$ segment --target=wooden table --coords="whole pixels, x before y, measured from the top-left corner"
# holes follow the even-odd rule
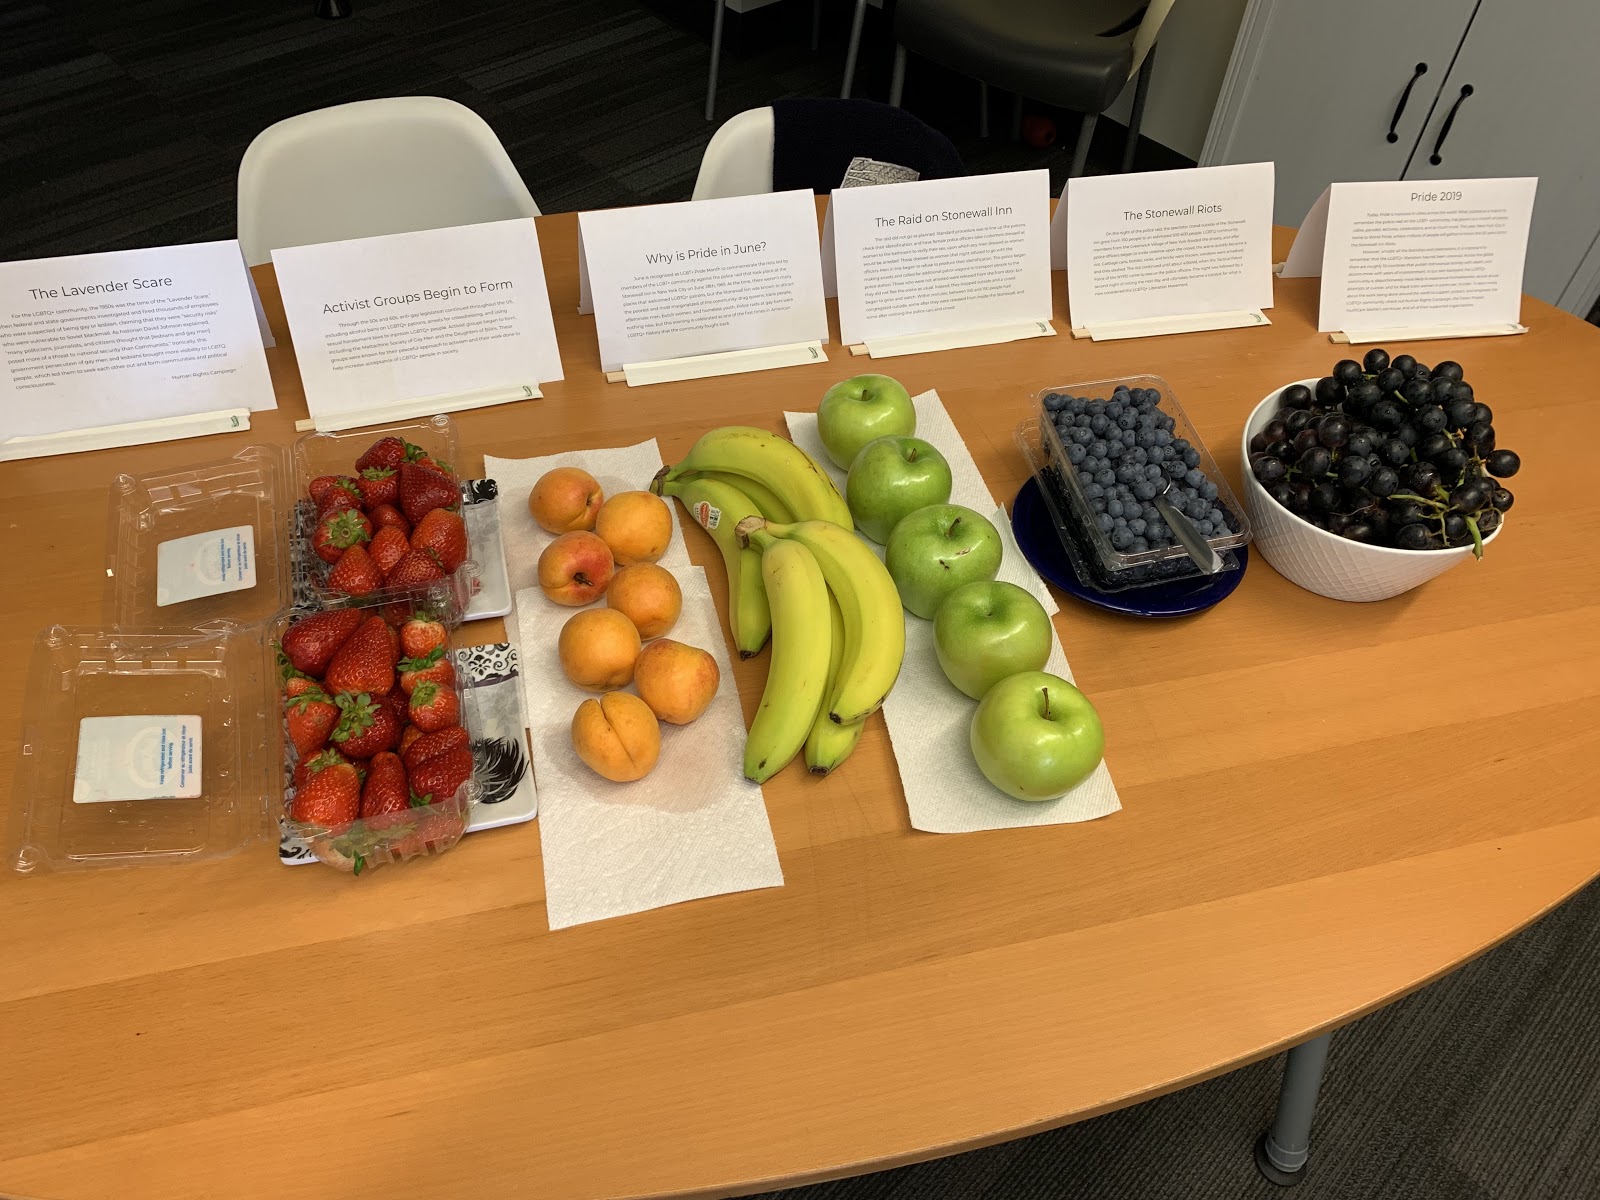
[[[1402,598],[1369,606],[1333,602],[1292,587],[1260,560],[1225,606],[1188,621],[1140,624],[1065,600],[1057,625],[1080,682],[1101,708],[1124,812],[1094,823],[945,837],[911,832],[880,717],[845,770],[819,783],[790,768],[765,789],[786,884],[551,933],[545,922],[537,824],[474,835],[446,857],[353,880],[327,869],[281,869],[267,845],[209,865],[0,879],[0,1193],[57,1197],[400,1197],[721,1195],[869,1170],[1016,1137],[1130,1104],[1258,1059],[1367,1012],[1468,960],[1547,910],[1600,871],[1594,761],[1600,756],[1600,575],[1581,537],[1595,529],[1583,417],[1600,332],[1530,299],[1525,337],[1415,346],[1425,360],[1457,356],[1523,462],[1516,510],[1488,556]],[[1280,282],[1272,328],[1090,345],[1064,337],[884,363],[915,391],[936,386],[996,495],[1011,496],[1026,470],[1010,438],[1036,387],[1148,371],[1167,376],[1223,468],[1237,479],[1239,427],[1257,399],[1282,382],[1325,371],[1341,354],[1314,330],[1316,281]],[[782,429],[781,409],[815,405],[827,384],[864,368],[833,341],[830,365],[633,390],[601,381],[591,319],[575,316],[575,218],[539,221],[568,378],[540,400],[459,416],[467,460],[624,443],[653,431],[670,462],[706,427],[738,421]],[[254,439],[286,440],[305,407],[291,351],[269,354],[281,406],[247,434],[0,466],[0,550],[10,599],[0,649],[15,664],[42,625],[99,622],[106,490],[112,474],[220,459]],[[760,696],[761,664],[735,670],[747,717]],[[21,700],[15,686],[0,693],[0,730],[16,730]],[[284,320],[270,273],[259,273],[281,343]],[[693,533],[691,553],[721,580],[710,541]],[[0,745],[0,780],[15,768],[15,735]],[[469,639],[498,639],[497,621],[466,628]]]

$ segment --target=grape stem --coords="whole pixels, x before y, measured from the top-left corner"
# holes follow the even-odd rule
[[[1433,508],[1442,512],[1447,506],[1437,501],[1412,493],[1393,493],[1388,499],[1410,500]]]
[[[1483,541],[1475,515],[1466,517],[1466,524],[1471,534],[1473,540],[1474,554],[1475,559],[1481,560],[1484,552]]]

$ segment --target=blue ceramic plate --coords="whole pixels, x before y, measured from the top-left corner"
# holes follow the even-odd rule
[[[1209,609],[1230,595],[1240,583],[1248,566],[1248,547],[1235,549],[1240,568],[1214,577],[1195,577],[1116,592],[1103,592],[1082,581],[1063,548],[1049,510],[1040,493],[1037,479],[1029,479],[1017,494],[1012,511],[1013,532],[1019,547],[1032,566],[1049,582],[1082,601],[1108,610],[1142,618],[1168,618],[1189,615]]]

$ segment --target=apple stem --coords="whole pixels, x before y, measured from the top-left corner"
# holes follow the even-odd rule
[[[1041,688],[1044,700],[1044,707],[1041,715],[1048,720],[1050,717],[1050,706],[1049,691],[1048,686]]]

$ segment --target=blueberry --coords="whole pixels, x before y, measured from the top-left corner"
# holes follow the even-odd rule
[[[1161,463],[1167,456],[1168,450],[1163,446],[1158,444],[1151,447],[1147,450],[1147,456],[1150,463],[1157,464]]]
[[[1082,446],[1076,443],[1071,443],[1066,448],[1066,452],[1068,460],[1075,465],[1079,464],[1083,461],[1084,455],[1084,450]]]
[[[1183,451],[1183,462],[1190,468],[1197,468],[1200,460],[1199,452],[1191,447]]]
[[[1143,536],[1147,530],[1147,522],[1141,517],[1136,517],[1128,520],[1128,529],[1136,536]]]
[[[1158,428],[1153,437],[1155,444],[1159,447],[1170,447],[1174,439],[1170,431],[1165,428]]]
[[[1173,417],[1165,413],[1160,413],[1158,421],[1158,427],[1165,431],[1171,432],[1175,427],[1175,422]]]
[[[1172,444],[1173,448],[1181,454],[1191,448],[1191,444],[1186,439],[1179,437],[1174,437]]]
[[[1120,499],[1110,499],[1106,505],[1106,512],[1114,518],[1121,517],[1125,515],[1124,505]]]
[[[1178,458],[1170,458],[1161,464],[1166,477],[1173,479],[1180,479],[1186,474],[1187,468],[1180,457]]]
[[[1207,479],[1200,484],[1198,489],[1201,496],[1208,500],[1215,500],[1218,495],[1218,490],[1216,484]]]
[[[1150,549],[1148,541],[1144,538],[1135,536],[1129,549],[1129,553],[1143,553]]]
[[[1061,393],[1051,392],[1044,396],[1044,406],[1047,411],[1058,412],[1065,408],[1069,398]]]
[[[1113,522],[1111,517],[1103,513],[1096,514],[1095,521],[1096,525],[1103,531],[1109,533],[1113,527]]]
[[[1163,477],[1162,467],[1156,463],[1150,463],[1145,466],[1144,471],[1144,477],[1153,482],[1159,482]]]
[[[1200,518],[1193,521],[1196,531],[1207,538],[1213,534],[1213,526],[1210,520],[1204,518]]]
[[[1133,447],[1137,441],[1137,433],[1133,430],[1120,430],[1120,441],[1126,447]]]
[[[1220,507],[1211,507],[1206,517],[1220,532],[1230,528],[1226,513]]]
[[[1192,488],[1198,489],[1205,480],[1204,474],[1197,469],[1190,469],[1183,478],[1186,485]]]
[[[1096,473],[1095,480],[1103,486],[1109,487],[1116,482],[1114,472],[1108,468]]]
[[[1125,551],[1132,545],[1133,538],[1126,528],[1118,528],[1110,531],[1110,538],[1112,546],[1119,551]]]
[[[1158,490],[1156,486],[1149,482],[1141,482],[1133,486],[1134,496],[1141,501],[1148,501],[1154,498]]]
[[[1096,439],[1088,446],[1088,453],[1091,458],[1105,458],[1107,451],[1107,444],[1104,440]]]
[[[1098,499],[1102,499],[1106,495],[1106,491],[1097,483],[1090,481],[1083,488],[1085,496],[1093,502]]]
[[[1117,423],[1120,428],[1124,430],[1132,430],[1136,429],[1139,423],[1138,416],[1134,411],[1124,410],[1117,418]]]

